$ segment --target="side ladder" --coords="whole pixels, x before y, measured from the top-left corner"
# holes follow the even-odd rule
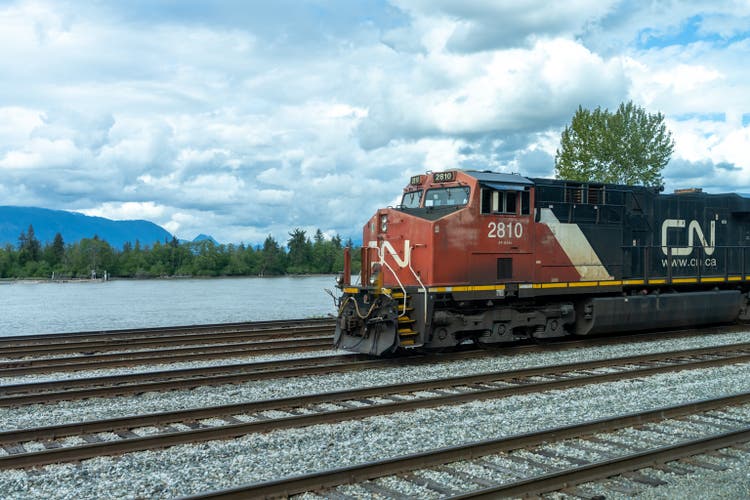
[[[415,329],[416,320],[412,318],[414,309],[411,305],[412,298],[409,294],[405,296],[403,292],[397,291],[392,294],[392,298],[397,301],[398,313],[399,313],[398,324],[399,346],[408,348],[411,347],[416,347],[416,340],[418,333]]]

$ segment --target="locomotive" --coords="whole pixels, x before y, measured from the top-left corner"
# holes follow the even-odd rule
[[[664,194],[662,188],[536,178],[487,171],[451,170],[412,176],[398,206],[379,209],[363,227],[362,268],[359,285],[350,284],[350,255],[346,254],[343,274],[339,279],[340,296],[334,342],[338,348],[376,356],[414,349],[443,349],[470,342],[483,346],[540,339],[747,321],[750,284],[750,199],[736,194],[707,194],[696,188]]]

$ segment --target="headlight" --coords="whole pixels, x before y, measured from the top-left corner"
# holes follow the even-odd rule
[[[382,215],[380,220],[381,222],[381,232],[386,232],[387,230],[387,215]]]

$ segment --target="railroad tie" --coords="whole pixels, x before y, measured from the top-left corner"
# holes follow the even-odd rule
[[[643,448],[637,446],[603,438],[595,436],[587,438],[587,440],[604,445],[609,447],[618,448],[624,450],[629,450],[635,452],[642,451]]]
[[[496,486],[496,482],[491,481],[456,469],[446,465],[431,469],[448,474],[457,477],[467,482],[473,483],[486,488],[492,487]]]
[[[22,444],[5,444],[1,447],[10,455],[12,455],[26,453],[26,450]]]
[[[322,490],[318,493],[323,496],[327,499],[336,500],[357,500],[356,497],[339,492],[334,488]]]
[[[651,486],[658,486],[667,485],[667,482],[657,478],[647,475],[640,471],[636,471],[632,472],[627,472],[621,475],[633,481]]]
[[[482,458],[478,458],[471,461],[473,463],[482,467],[500,474],[504,474],[509,476],[513,478],[518,478],[522,476],[517,471],[496,463],[488,459]]]
[[[124,439],[140,438],[141,436],[129,430],[123,430],[115,432],[115,434]]]
[[[503,457],[507,460],[526,466],[530,465],[539,469],[546,473],[554,471],[559,469],[559,467],[541,462],[532,458],[522,457],[510,454]],[[533,454],[533,451],[529,451],[527,452]]]
[[[414,473],[408,473],[397,476],[414,484],[425,487],[440,494],[448,496],[453,496],[461,492],[450,487],[426,477],[419,476]]]
[[[663,471],[664,472],[682,476],[692,473],[695,470],[690,468],[685,464],[681,463],[677,461],[673,461],[663,464],[659,464],[651,465],[650,468]]]
[[[606,483],[602,485],[606,489],[615,491],[630,496],[634,496],[638,494],[642,491],[642,487],[635,484],[620,476],[621,477],[609,478]]]
[[[690,465],[696,466],[705,469],[715,471],[724,471],[728,469],[728,467],[707,462],[698,458],[694,457],[687,457],[680,459],[680,462],[686,463]]]
[[[593,446],[589,446],[586,442],[575,441],[565,442],[566,446],[588,453],[594,453],[602,457],[609,459],[617,457],[618,455],[617,453],[613,453],[612,450],[598,448]]]
[[[575,486],[570,486],[572,487],[565,488],[559,491],[559,492],[570,496],[587,500],[605,500],[605,497],[599,493],[593,493],[586,490],[585,487]]]
[[[587,465],[591,463],[590,461],[564,455],[548,450],[541,448],[537,448],[539,449],[530,450],[530,453],[542,456],[553,459],[561,460],[565,460],[572,464],[577,465]]]
[[[699,416],[691,416],[688,421],[692,423],[714,427],[728,431],[734,431],[741,427],[740,426],[734,425],[729,424],[706,419]]]
[[[408,495],[401,493],[396,490],[387,487],[376,483],[373,481],[367,481],[362,483],[358,483],[358,487],[359,486],[368,491],[378,496],[389,498],[397,499],[402,498],[408,498]]]

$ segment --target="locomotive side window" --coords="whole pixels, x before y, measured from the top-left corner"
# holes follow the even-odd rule
[[[405,193],[403,196],[401,204],[404,208],[419,208],[423,190],[418,190]]]
[[[496,198],[497,192],[486,188],[481,188],[480,212],[483,214],[487,214],[492,213],[493,202]]]
[[[520,196],[520,202],[521,214],[528,215],[530,211],[530,195],[529,191],[499,191],[487,188],[483,188],[481,192],[481,197],[480,212],[483,214],[519,214],[519,205],[518,201]]]
[[[453,206],[462,206],[467,204],[469,199],[470,188],[465,186],[459,186],[457,187],[449,187],[445,188],[429,189],[426,193],[424,207],[430,207]]]
[[[517,211],[517,192],[504,192],[503,196],[505,203],[503,208],[502,213],[515,214]]]

